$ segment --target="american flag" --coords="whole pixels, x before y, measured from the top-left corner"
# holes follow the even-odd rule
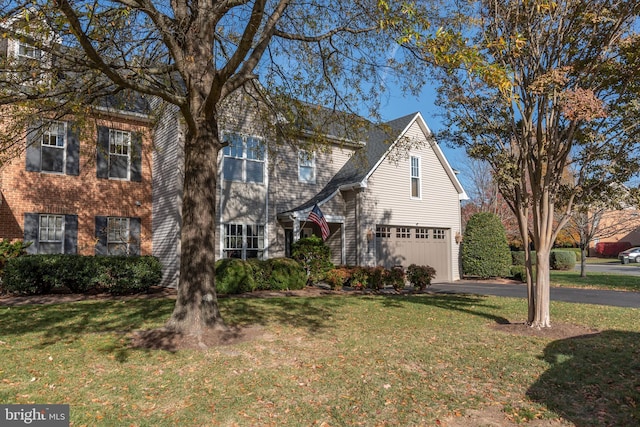
[[[321,229],[322,239],[325,240],[329,237],[330,233],[329,227],[327,222],[323,214],[317,204],[316,204],[308,215],[308,219],[313,222],[317,224]]]

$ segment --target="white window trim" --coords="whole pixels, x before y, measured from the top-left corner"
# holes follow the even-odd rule
[[[298,181],[302,183],[312,184],[316,183],[317,172],[316,161],[316,153],[301,149],[298,152]],[[301,172],[303,168],[310,168],[312,171],[312,175],[311,179],[303,179]],[[309,164],[303,164],[303,157],[306,157]]]
[[[410,175],[409,186],[409,190],[410,198],[414,200],[422,200],[422,164],[421,157],[414,155],[410,155],[409,160],[409,169]],[[414,179],[417,179],[418,187],[417,196],[413,196],[413,183]],[[413,162],[414,158],[417,162],[417,175],[413,175]]]
[[[131,168],[132,138],[132,134],[130,131],[126,131],[117,129],[109,128],[109,135],[107,159],[108,159],[108,168],[107,173],[108,179],[126,181],[131,181]],[[127,146],[127,177],[115,177],[111,176],[111,168],[112,156],[125,157],[125,155],[111,152],[112,142],[114,146],[119,141],[115,141],[116,135],[120,135],[124,136],[128,136],[128,140],[127,144],[118,144],[121,146]]]
[[[38,218],[38,243],[58,244],[60,245],[60,249],[59,253],[64,253],[65,227],[65,215],[49,214],[40,214]],[[41,227],[43,217],[52,218],[61,218],[61,240],[49,239],[41,239],[42,231],[42,225]],[[47,221],[47,225],[49,224],[49,218]],[[54,225],[54,233],[56,229]],[[51,228],[47,226],[47,229]]]
[[[62,175],[66,174],[67,164],[67,150],[66,150],[68,141],[67,140],[67,122],[63,121],[49,121],[43,129],[41,138],[40,151],[40,172],[49,174],[53,174]],[[53,171],[49,171],[43,170],[42,163],[43,155],[42,151],[44,146],[51,149],[58,149],[62,150],[62,154],[63,158],[62,162],[63,164],[63,169],[61,172]],[[45,137],[50,137],[51,133],[50,130],[52,125],[58,125],[62,124],[62,135],[58,134],[56,138],[62,138],[63,143],[62,146],[56,145],[45,144]]]
[[[225,154],[224,147],[222,151],[222,159],[223,157],[221,172],[223,180],[231,182],[239,182],[265,186],[267,178],[266,176],[267,153],[265,149],[265,143],[263,138],[257,136],[233,132],[225,132],[223,135],[223,142],[227,136],[237,136],[241,138],[242,142],[242,157],[239,157]],[[239,160],[242,162],[241,180],[226,178],[224,174],[224,164],[227,158]],[[263,174],[261,182],[249,181],[247,179],[247,165],[249,162],[260,163],[263,165]],[[258,140],[261,147],[263,148],[262,159],[254,159],[248,157],[249,149],[247,142],[248,139],[253,139]]]
[[[240,251],[240,259],[247,260],[247,251],[262,251],[262,259],[266,259],[267,226],[266,224],[250,223],[223,223],[221,226],[221,258],[227,258],[227,252],[235,250]],[[252,226],[256,231],[262,228],[262,248],[248,248],[248,227]],[[240,247],[226,247],[227,237],[232,236],[227,234],[227,226],[234,226],[239,227],[240,233]],[[256,235],[260,238],[260,232]],[[258,246],[260,246],[260,241],[258,241]]]
[[[23,41],[18,41],[15,45],[15,54],[17,58],[29,60],[34,60],[41,61],[43,56],[42,50],[34,46],[27,43],[21,42]],[[28,50],[34,53],[34,56],[22,54],[20,52],[21,46]]]
[[[107,217],[106,248],[108,254],[113,255],[110,250],[110,244],[121,244],[125,246],[124,254],[129,254],[130,250],[131,226],[130,218],[126,217]],[[109,224],[113,221],[117,221],[120,226],[123,222],[127,225],[125,227],[126,235],[125,239],[115,240],[110,240],[110,232],[112,231],[111,224]]]

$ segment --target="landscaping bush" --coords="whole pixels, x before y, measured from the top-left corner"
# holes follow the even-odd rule
[[[517,280],[522,282],[526,282],[526,270],[525,266],[521,265],[513,265],[510,269],[510,277],[511,277],[515,280]]]
[[[4,239],[0,241],[0,274],[2,271],[5,263],[7,259],[14,258],[24,255],[26,255],[26,248],[30,246],[31,242],[25,243],[19,240],[12,242],[8,239]]]
[[[595,246],[595,251],[598,256],[607,257],[617,257],[619,253],[628,249],[632,247],[631,243],[627,241],[622,242],[598,242]]]
[[[384,268],[380,266],[370,267],[366,268],[367,282],[367,288],[374,290],[378,290],[382,289],[385,285],[388,279],[386,278],[387,272]]]
[[[31,255],[10,259],[6,262],[4,276],[4,287],[9,293],[24,294],[41,294],[50,292],[53,288],[65,288],[75,293],[83,293],[94,287],[113,294],[142,293],[161,280],[161,264],[155,257],[110,257],[102,256],[98,257],[88,256],[52,254],[53,255]]]
[[[347,284],[351,277],[351,270],[347,267],[338,267],[328,271],[325,276],[325,280],[330,287],[335,290],[342,290],[343,286]]]
[[[405,286],[405,275],[404,271],[402,267],[393,267],[393,268],[385,270],[383,276],[384,285],[393,287],[393,289],[397,291],[401,291]]]
[[[266,261],[270,267],[268,278],[269,288],[273,290],[292,290],[303,289],[307,282],[307,277],[305,269],[297,262],[295,260],[287,258],[275,258]]]
[[[420,266],[415,264],[411,264],[407,269],[407,278],[414,288],[421,291],[427,287],[431,285],[431,280],[436,276],[436,271],[433,267],[427,266]]]
[[[351,278],[350,276],[349,286],[358,289],[363,289],[368,286],[369,277],[369,273],[367,268],[363,267],[354,267],[351,271]]]
[[[554,270],[571,270],[575,267],[576,261],[575,254],[573,251],[561,250],[552,250],[550,254],[550,268]]]
[[[512,265],[519,266],[525,266],[525,252],[523,251],[513,251],[511,252],[512,260]],[[534,267],[536,264],[536,251],[531,250],[531,254],[532,264]]]
[[[243,260],[234,258],[226,258],[217,261],[215,265],[216,288],[216,292],[220,294],[230,295],[239,294],[252,291],[256,289],[256,285],[253,266],[256,265]]]
[[[305,268],[309,283],[314,284],[324,279],[326,272],[333,268],[331,260],[331,253],[330,248],[326,245],[322,239],[316,236],[303,238],[293,243],[292,248],[292,258],[297,261]]]
[[[463,275],[483,278],[496,277],[507,277],[511,264],[511,253],[507,241],[505,230],[498,216],[488,212],[482,212],[473,215],[467,223],[461,249]]]

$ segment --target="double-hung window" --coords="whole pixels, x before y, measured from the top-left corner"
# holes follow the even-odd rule
[[[131,156],[131,133],[127,131],[123,131],[114,129],[109,129],[109,178],[122,179],[129,179]]]
[[[41,146],[41,172],[65,173],[65,169],[66,123],[57,121],[52,121],[43,127]]]
[[[224,137],[224,141],[227,145],[223,148],[223,179],[230,181],[260,183],[264,183],[265,161],[264,143],[259,138],[232,133],[227,133]]]
[[[299,182],[315,184],[316,180],[316,166],[315,153],[304,150],[299,150],[298,155],[298,178]]]
[[[264,225],[250,224],[224,224],[224,237],[223,250],[225,258],[237,258],[241,259],[256,258],[262,259],[264,254],[264,246],[265,240],[264,229]]]
[[[410,171],[411,179],[410,177],[411,194],[411,198],[421,198],[421,177],[420,158],[415,156],[410,156]]]
[[[110,255],[127,255],[129,252],[130,235],[129,218],[119,217],[109,217],[107,220],[107,253]]]
[[[49,254],[60,253],[64,253],[64,215],[51,215],[45,214],[39,216],[39,228],[38,233],[39,249],[39,253]]]
[[[77,253],[77,240],[78,218],[76,214],[42,213],[24,213],[24,241],[30,243],[26,250],[30,254],[54,254],[58,253],[73,254]]]
[[[42,56],[42,51],[39,49],[33,46],[23,42],[19,42],[17,46],[17,57],[22,59],[31,60],[40,60]]]
[[[107,179],[127,180],[140,182],[142,179],[142,139],[140,133],[99,126],[98,131],[97,158],[96,162],[97,166],[97,177]]]

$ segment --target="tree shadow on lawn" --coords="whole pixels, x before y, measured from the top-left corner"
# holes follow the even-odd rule
[[[542,358],[552,366],[527,390],[527,396],[533,400],[543,404],[556,413],[579,427],[594,426],[621,426],[640,425],[640,333],[609,330],[597,333],[553,341],[546,347]]]
[[[33,347],[42,348],[61,342],[71,343],[88,334],[115,333],[121,337],[133,333],[140,348],[176,351],[182,348],[196,348],[206,346],[231,344],[248,340],[259,336],[258,328],[272,322],[291,325],[315,333],[333,327],[331,317],[337,307],[347,303],[343,298],[277,298],[220,298],[220,305],[223,317],[230,327],[224,333],[213,331],[205,337],[206,341],[191,339],[163,329],[140,330],[163,325],[170,316],[176,301],[168,298],[72,302],[59,304],[27,305],[16,307],[0,307],[0,336],[22,336],[27,332],[41,334],[41,339],[33,339]],[[121,344],[104,347],[108,351],[121,354],[118,359],[126,360]]]
[[[430,306],[447,310],[456,311],[473,315],[489,319],[499,324],[510,324],[509,320],[503,317],[490,313],[486,309],[498,309],[499,307],[492,305],[486,303],[486,297],[467,294],[432,294],[427,293],[423,294],[390,295],[382,301],[385,307],[402,307],[404,303],[408,302]]]

